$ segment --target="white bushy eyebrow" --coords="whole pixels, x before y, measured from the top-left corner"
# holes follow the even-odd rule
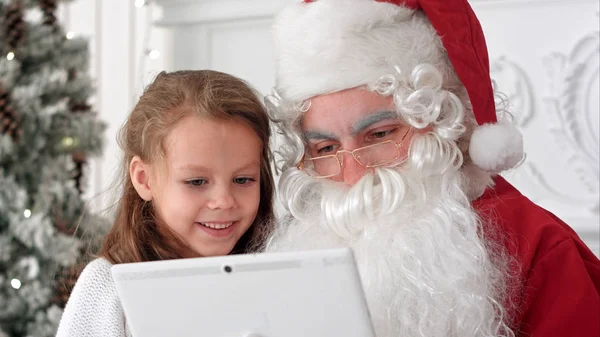
[[[360,119],[353,124],[351,128],[351,132],[353,136],[355,136],[372,125],[384,120],[391,119],[399,119],[398,114],[394,111],[388,110],[380,111],[366,116]]]
[[[308,130],[303,133],[304,139],[307,140],[339,140],[339,137],[334,134],[330,132],[319,131],[313,130]]]

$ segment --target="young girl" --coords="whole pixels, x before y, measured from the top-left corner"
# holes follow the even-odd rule
[[[162,72],[145,91],[120,132],[119,142],[124,152],[122,193],[113,227],[105,239],[98,258],[87,265],[81,274],[72,292],[59,326],[57,336],[96,336],[100,337],[129,336],[124,314],[115,289],[110,269],[113,264],[194,257],[223,255],[249,252],[262,245],[272,223],[273,180],[269,160],[269,142],[270,132],[267,114],[254,91],[242,80],[220,72],[204,70],[168,73]]]

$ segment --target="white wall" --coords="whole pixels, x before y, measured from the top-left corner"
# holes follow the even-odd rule
[[[599,3],[594,0],[471,0],[472,5],[480,19],[486,35],[494,78],[503,92],[510,98],[524,134],[528,161],[521,167],[506,175],[524,194],[568,222],[599,256],[599,110]],[[118,149],[114,141],[115,132],[133,105],[143,85],[160,69],[208,68],[228,72],[248,80],[266,94],[273,85],[273,59],[270,29],[273,14],[285,5],[299,0],[159,0],[151,7],[135,8],[132,0],[78,0],[62,9],[64,21],[71,30],[90,36],[93,53],[93,71],[98,81],[97,106],[101,117],[109,123],[106,148],[104,158],[94,163],[89,195],[95,195],[105,189],[118,161]],[[158,49],[162,56],[155,61],[143,56],[144,45]],[[147,22],[153,17],[157,20],[149,40],[145,43]],[[95,209],[106,207],[106,198],[92,198]]]
[[[152,27],[153,6],[138,8],[134,5],[134,0],[76,0],[59,7],[59,17],[66,31],[70,31],[88,38],[90,43],[91,59],[91,73],[95,79],[96,93],[94,101],[99,117],[107,123],[108,128],[105,133],[105,148],[103,157],[92,160],[87,172],[88,179],[86,191],[92,210],[101,211],[107,209],[117,191],[111,188],[120,162],[120,152],[116,142],[117,131],[134,105],[142,91],[143,84],[169,62],[169,57],[162,56],[156,59],[150,58],[145,52],[146,47],[155,46],[159,49],[169,49],[168,42],[161,30]]]

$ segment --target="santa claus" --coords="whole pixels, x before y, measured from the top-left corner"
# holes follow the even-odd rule
[[[490,80],[487,49],[480,25],[467,0],[318,0],[291,4],[275,20],[276,88],[266,100],[285,143],[277,151],[283,171],[277,188],[286,213],[267,245],[268,252],[346,246],[354,249],[377,337],[442,336],[600,336],[600,262],[567,225],[523,196],[498,174],[517,165],[524,159],[522,138]]]

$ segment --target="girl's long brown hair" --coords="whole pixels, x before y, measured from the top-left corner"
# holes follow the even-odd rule
[[[171,259],[196,256],[180,238],[155,215],[152,204],[140,198],[133,186],[129,174],[129,164],[134,156],[139,156],[144,162],[149,163],[165,158],[164,141],[168,133],[178,121],[192,113],[201,118],[228,120],[234,119],[246,123],[262,141],[260,188],[260,203],[256,219],[234,248],[233,253],[249,252],[261,246],[271,230],[273,215],[273,205],[274,186],[270,163],[270,153],[269,149],[270,131],[268,116],[258,94],[245,82],[231,75],[215,71],[200,70],[194,71],[161,72],[147,88],[119,132],[118,142],[124,153],[120,178],[122,182],[122,196],[117,206],[114,224],[103,242],[99,255],[114,264]]]

